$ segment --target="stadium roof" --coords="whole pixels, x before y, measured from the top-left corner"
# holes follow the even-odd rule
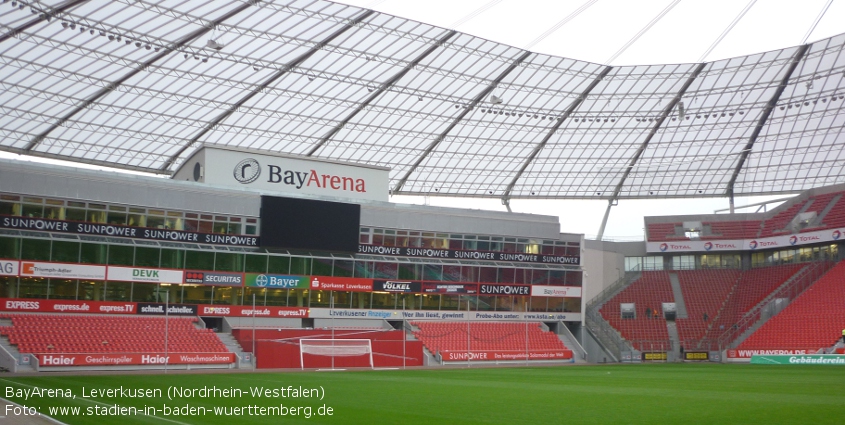
[[[202,145],[221,145],[390,167],[393,194],[510,198],[603,199],[729,196],[787,193],[845,182],[845,144],[841,136],[845,113],[845,34],[785,49],[712,62],[668,65],[611,66],[537,53],[454,31],[361,8],[322,1],[211,1],[167,2],[126,0],[109,2],[4,0],[0,7],[0,111],[0,150],[168,175]]]

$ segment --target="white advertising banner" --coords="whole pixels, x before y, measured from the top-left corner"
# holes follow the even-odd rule
[[[311,160],[282,156],[274,156],[223,149],[204,148],[203,181],[208,184],[243,188],[252,188],[275,193],[293,193],[379,201],[388,201],[389,193],[389,172],[387,168],[354,165],[328,161]],[[185,165],[191,167],[192,159]]]
[[[38,277],[68,279],[78,279],[105,280],[106,272],[106,266],[54,263],[21,261],[20,274],[23,277]]]
[[[115,281],[143,282],[152,283],[164,283],[179,284],[183,283],[183,270],[174,270],[143,268],[122,267],[108,266],[108,280]]]
[[[787,248],[829,242],[838,242],[845,234],[845,228],[807,232],[791,235],[784,235],[764,238],[731,240],[698,240],[663,242],[647,242],[646,247],[649,253],[667,252],[672,253],[726,251],[753,251],[767,249]]]
[[[19,261],[15,260],[6,260],[0,259],[0,276],[18,276],[19,272]]]
[[[581,297],[582,295],[581,287],[563,286],[554,286],[532,285],[531,296],[540,297]]]
[[[309,312],[309,318],[361,319],[406,320],[476,321],[566,321],[581,322],[581,314],[568,312],[519,312],[497,311],[452,311],[402,310],[335,309],[321,308],[311,308]]]

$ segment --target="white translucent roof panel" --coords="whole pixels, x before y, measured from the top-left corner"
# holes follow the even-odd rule
[[[389,167],[393,193],[508,198],[632,198],[720,196],[794,192],[818,186],[845,182],[845,143],[841,143],[845,114],[845,34],[795,47],[706,63],[614,67],[537,53],[404,18],[321,0],[286,0],[270,2],[60,1],[0,3],[0,150],[166,174],[173,173],[189,155],[208,144]]]

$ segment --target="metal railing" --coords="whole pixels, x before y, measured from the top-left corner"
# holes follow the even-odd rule
[[[715,341],[718,348],[731,348],[741,342],[740,338],[748,331],[757,325],[761,320],[770,318],[765,316],[766,309],[773,300],[782,299],[787,301],[782,307],[787,305],[831,269],[835,263],[830,261],[819,261],[810,263],[789,279],[786,283],[770,294],[748,312],[736,323],[719,336]]]

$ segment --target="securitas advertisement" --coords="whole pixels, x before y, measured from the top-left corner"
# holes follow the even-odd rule
[[[309,277],[307,276],[275,275],[276,274],[263,274],[247,273],[245,276],[245,285],[249,287],[255,287],[275,289],[297,289],[295,288],[305,289],[309,288]]]
[[[249,188],[278,193],[288,193],[307,194],[367,200],[388,201],[388,168],[345,164],[340,162],[311,160],[281,156],[273,156],[214,148],[206,148],[201,152],[197,153],[186,162],[184,167],[191,168],[198,164],[204,171],[203,181],[208,184],[242,188]],[[176,179],[182,174],[181,169],[177,174]]]
[[[358,254],[367,254],[435,258],[461,259],[491,261],[503,261],[527,263],[538,263],[572,265],[580,265],[580,256],[562,256],[505,252],[474,251],[428,248],[394,247],[358,244]]]
[[[184,283],[191,284],[195,284],[221,286],[242,286],[243,280],[243,273],[219,272],[195,271],[185,271],[184,276]]]
[[[255,236],[199,233],[187,231],[135,227],[107,224],[54,220],[37,218],[6,216],[0,216],[0,228],[28,230],[90,235],[100,235],[112,237],[124,237],[129,238],[205,244],[241,246],[259,246],[259,240]]]

